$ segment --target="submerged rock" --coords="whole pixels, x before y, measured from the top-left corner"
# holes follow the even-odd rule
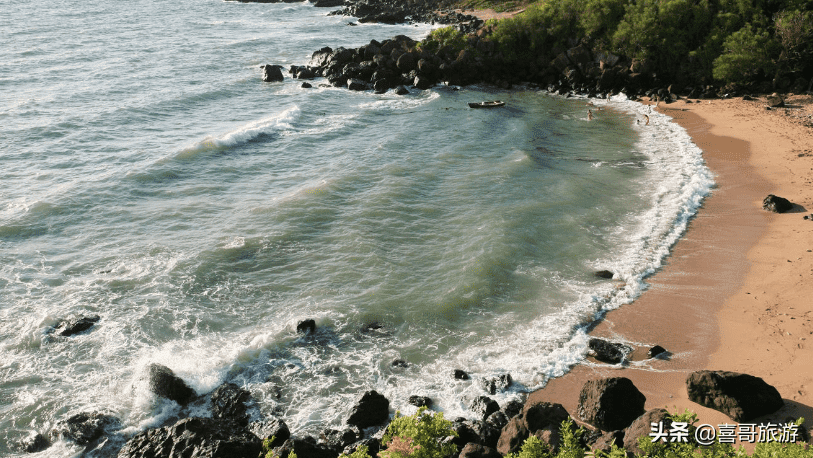
[[[51,442],[42,434],[36,432],[19,441],[20,448],[25,452],[30,453],[36,453],[44,450],[51,446]]]
[[[181,405],[185,405],[194,398],[196,394],[182,379],[178,377],[168,367],[154,363],[149,365],[149,384],[151,391],[157,395],[174,401]]]
[[[383,424],[389,417],[389,402],[387,398],[373,390],[366,392],[352,409],[350,416],[347,421],[347,424],[356,426],[362,428]]]
[[[80,445],[87,445],[99,438],[107,432],[117,430],[121,428],[121,424],[117,417],[97,412],[84,412],[72,416],[65,420],[59,422],[51,432],[52,438],[58,438],[70,441]]]
[[[147,430],[136,435],[127,442],[118,454],[118,458],[163,458],[186,457],[226,458],[256,458],[262,450],[262,443],[259,438],[244,427],[229,419],[218,419],[193,417],[178,421],[174,425]]]
[[[94,326],[101,318],[97,315],[92,315],[88,316],[81,316],[61,321],[54,327],[53,331],[58,333],[58,335],[66,337],[72,336],[78,334],[87,330]]]
[[[300,321],[297,325],[296,329],[297,333],[301,333],[310,334],[314,333],[316,329],[316,324],[314,319],[305,319],[307,320]]]

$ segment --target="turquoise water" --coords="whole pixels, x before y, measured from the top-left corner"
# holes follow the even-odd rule
[[[483,393],[476,380],[509,372],[517,383],[507,392],[493,396],[501,402],[541,385],[583,359],[586,342],[583,326],[606,310],[630,302],[647,286],[641,281],[658,267],[713,183],[697,149],[680,129],[658,114],[647,127],[637,123],[649,109],[623,99],[595,102],[593,121],[587,121],[587,100],[557,98],[527,87],[504,92],[490,87],[436,88],[400,96],[318,87],[307,91],[291,80],[274,84],[260,82],[260,64],[306,64],[312,51],[325,46],[356,46],[400,34],[421,38],[429,26],[345,25],[353,19],[329,16],[308,4],[243,4],[215,1],[96,3],[65,1],[29,6],[0,0],[0,20],[4,25],[0,64],[0,365],[0,455],[15,455],[12,444],[31,431],[47,432],[54,423],[80,411],[107,411],[119,417],[130,433],[155,425],[179,411],[177,405],[150,395],[143,375],[153,361],[167,365],[202,395],[228,379],[249,388],[263,413],[282,416],[295,432],[312,433],[341,422],[360,392],[373,388],[389,396],[394,409],[409,411],[409,395],[429,395],[448,416],[467,415],[468,400]],[[98,314],[102,320],[86,334],[61,339],[47,332],[59,319],[76,314]],[[319,329],[314,337],[297,336],[295,326],[304,318],[315,318]],[[467,101],[505,99],[504,109],[470,110]],[[58,443],[47,456],[71,456],[81,449]],[[457,367],[472,374],[471,382],[454,381],[449,373]],[[619,273],[613,282],[593,277],[597,268]],[[383,326],[377,332],[361,332],[371,322]],[[409,362],[408,368],[391,367],[396,358]]]

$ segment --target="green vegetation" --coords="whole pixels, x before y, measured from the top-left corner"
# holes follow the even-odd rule
[[[467,41],[466,36],[456,28],[451,26],[434,29],[423,41],[418,44],[419,50],[426,50],[432,52],[437,52],[445,47],[445,53],[456,55],[467,46]]]
[[[422,407],[412,416],[403,416],[398,413],[388,426],[385,434],[382,439],[382,451],[378,453],[381,458],[444,458],[454,455],[458,452],[456,445],[450,442],[441,442],[444,438],[458,435],[452,428],[452,422],[444,419],[442,413],[429,414],[426,407]],[[360,447],[353,454],[340,456],[340,458],[370,458],[367,447]]]
[[[503,56],[511,65],[532,62],[548,62],[580,40],[596,51],[616,54],[640,62],[641,68],[656,74],[662,80],[708,84],[747,84],[757,82],[767,82],[775,86],[813,77],[813,0],[541,0],[529,5],[524,12],[513,17],[488,23],[492,31],[491,40],[496,41]]]

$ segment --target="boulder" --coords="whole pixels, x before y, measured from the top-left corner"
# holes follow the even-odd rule
[[[415,56],[411,53],[403,53],[397,60],[396,65],[399,70],[403,73],[408,73],[416,68],[417,62]]]
[[[592,354],[597,360],[612,364],[618,364],[622,362],[627,354],[631,351],[628,346],[618,343],[610,342],[602,339],[594,338],[590,338],[588,345]]]
[[[58,422],[51,432],[52,438],[59,438],[70,441],[80,445],[87,445],[99,438],[105,433],[117,430],[121,428],[121,422],[115,417],[109,415],[96,412],[90,413],[84,412],[72,416],[65,420]]]
[[[601,278],[608,279],[612,279],[614,275],[614,273],[608,270],[601,270],[594,273],[595,276]]]
[[[485,420],[491,414],[500,410],[498,403],[490,398],[485,396],[477,396],[472,402],[469,407],[469,409],[476,414],[481,420]]]
[[[520,449],[522,444],[529,436],[529,432],[523,418],[518,416],[509,420],[508,424],[502,429],[499,440],[498,438],[497,450],[500,454],[505,455],[516,452]]]
[[[491,414],[487,417],[485,421],[496,429],[500,430],[508,423],[509,419],[502,410]]]
[[[344,0],[315,0],[311,3],[313,3],[314,7],[334,7],[343,6],[344,4]]]
[[[262,81],[267,82],[276,82],[283,81],[284,77],[282,71],[282,67],[278,65],[266,65],[262,66],[263,71]]]
[[[408,398],[408,403],[414,406],[419,407],[431,407],[433,403],[430,397],[414,395]]]
[[[345,455],[350,455],[356,451],[360,446],[366,446],[368,450],[368,456],[376,457],[381,447],[380,439],[374,437],[370,437],[359,441],[346,447],[341,453]]]
[[[313,71],[307,67],[299,67],[296,73],[296,78],[299,79],[307,79],[309,80],[315,78],[315,75]]]
[[[660,355],[667,353],[667,350],[659,345],[655,345],[648,350],[647,354],[648,358],[655,358],[659,356]]]
[[[248,424],[248,416],[246,403],[250,402],[252,398],[249,392],[233,383],[225,383],[215,389],[211,396],[213,418],[229,418],[244,426]]]
[[[319,50],[314,52],[309,63],[309,66],[316,67],[323,67],[329,62],[332,55],[334,51],[329,47],[324,47]]]
[[[633,421],[631,425],[624,430],[623,442],[623,446],[626,450],[634,453],[643,455],[643,451],[639,448],[638,443],[639,438],[644,437],[649,437],[649,434],[653,431],[651,425],[654,423],[663,423],[663,431],[669,431],[671,428],[671,419],[668,412],[664,409],[660,408],[656,408],[648,411]]]
[[[558,431],[562,422],[570,416],[561,404],[542,402],[533,404],[525,405],[519,414],[510,419],[502,431],[496,447],[501,454],[513,453],[519,450],[522,444],[530,434],[541,434],[541,431]]]
[[[387,398],[373,390],[364,393],[358,403],[354,406],[348,419],[347,424],[356,426],[362,428],[383,424],[389,417],[389,402]]]
[[[494,395],[498,392],[504,392],[514,383],[510,374],[503,374],[498,377],[490,378],[491,379],[482,378],[480,381],[480,385],[484,390],[490,394]]]
[[[404,95],[409,94],[409,90],[404,86],[402,85],[400,85],[396,88],[395,93],[398,95]]]
[[[193,417],[181,420],[173,425],[144,431],[131,438],[119,452],[118,458],[167,458],[182,457],[231,458],[241,457],[256,458],[262,450],[262,441],[247,429],[228,419],[217,419]]]
[[[453,371],[453,375],[454,379],[459,380],[469,380],[469,375],[464,371],[460,369],[456,369]]]
[[[401,368],[408,368],[410,364],[406,361],[401,359],[397,359],[392,361],[391,365],[392,367]]]
[[[274,449],[274,455],[278,457],[288,457],[293,452],[296,456],[306,458],[336,458],[338,453],[325,444],[321,444],[311,437],[303,438],[292,438],[288,440],[281,446]]]
[[[306,82],[303,82],[301,86],[301,88],[311,88],[313,87],[310,83]]]
[[[580,419],[604,431],[613,431],[625,428],[644,412],[645,397],[627,377],[613,377],[586,381],[580,393],[578,404],[578,415]]]
[[[347,80],[347,85],[348,89],[352,90],[361,91],[366,90],[366,83],[363,81],[359,79],[353,78],[351,78]]]
[[[452,442],[460,449],[468,443],[473,443],[495,448],[501,435],[501,430],[484,421],[478,420],[465,420],[459,419],[452,423],[452,429],[456,432],[457,436],[452,439]]]
[[[306,320],[300,321],[297,325],[296,329],[298,334],[299,333],[311,334],[315,332],[316,328],[315,319],[307,319]]]
[[[291,437],[290,431],[288,426],[282,419],[272,418],[250,423],[248,426],[249,431],[258,437],[263,440],[274,438],[271,447],[278,447]]]
[[[150,390],[157,395],[174,401],[181,405],[185,405],[194,398],[196,394],[182,379],[178,377],[168,367],[154,363],[149,365],[149,382]]]
[[[503,405],[501,410],[509,419],[521,413],[524,406],[524,403],[517,400],[511,400]]]
[[[624,448],[624,431],[612,431],[608,432],[603,432],[596,437],[595,440],[588,444],[591,450],[597,451],[601,451],[605,453],[609,453],[614,445],[620,448]]]
[[[459,454],[459,458],[500,458],[503,456],[493,448],[473,443],[467,443],[463,448]]]
[[[355,443],[359,438],[363,436],[362,432],[356,428],[347,428],[343,430],[327,429],[321,433],[320,438],[326,445],[338,453],[348,446]]]
[[[425,90],[431,88],[434,84],[434,80],[426,76],[422,75],[416,75],[413,81],[413,85],[417,88],[421,90]]]
[[[61,321],[54,327],[54,331],[58,331],[58,335],[68,337],[85,331],[91,328],[94,324],[100,320],[99,315],[92,315],[90,316],[81,316]]]
[[[748,422],[757,417],[775,412],[784,406],[784,402],[777,389],[767,383],[761,378],[746,374],[726,371],[714,371],[704,370],[694,372],[686,379],[687,389],[690,400],[703,406],[717,410],[727,415],[736,422]]]
[[[763,209],[773,212],[778,213],[783,213],[788,211],[793,208],[793,204],[788,200],[784,198],[769,194],[763,201]]]
[[[27,453],[36,453],[44,450],[48,448],[51,444],[49,440],[41,433],[33,432],[32,434],[22,439],[19,443],[21,450]]]
[[[773,93],[765,98],[767,98],[767,100],[768,106],[774,108],[783,107],[785,106],[784,101],[784,99],[777,93]]]

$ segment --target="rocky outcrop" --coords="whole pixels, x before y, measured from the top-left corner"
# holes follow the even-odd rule
[[[462,449],[459,455],[459,458],[501,458],[502,455],[493,448],[473,443],[467,443]]]
[[[72,416],[65,420],[58,422],[51,432],[52,438],[66,440],[81,445],[87,445],[103,436],[104,434],[121,429],[121,424],[117,417],[97,412],[84,412]]]
[[[623,429],[629,425],[644,412],[645,397],[627,377],[613,377],[586,381],[580,393],[578,404],[578,415],[580,419],[604,431],[611,431]]]
[[[288,457],[292,451],[297,457],[318,458],[335,458],[339,455],[338,451],[332,449],[325,444],[318,443],[315,438],[309,437],[304,438],[293,438],[289,439],[281,446],[274,449],[275,456],[282,457]]]
[[[627,451],[639,454],[644,454],[638,445],[639,438],[644,437],[648,437],[652,430],[651,425],[659,423],[663,425],[663,431],[669,431],[671,428],[671,419],[668,412],[664,409],[660,408],[656,408],[648,411],[633,421],[631,425],[624,430],[623,442],[623,446]]]
[[[311,334],[316,331],[316,325],[315,320],[311,319],[307,319],[299,322],[296,327],[297,333]]]
[[[510,374],[503,374],[497,377],[487,378],[482,378],[480,381],[480,386],[488,393],[493,395],[499,392],[503,392],[510,388],[513,383],[513,380]]]
[[[357,428],[347,428],[343,430],[327,429],[323,431],[320,437],[323,442],[330,448],[338,453],[348,446],[354,444],[358,439],[362,437],[362,432]]]
[[[650,358],[664,357],[668,354],[667,350],[659,345],[655,345],[649,349],[647,353],[647,357]]]
[[[717,410],[727,415],[736,422],[746,422],[760,416],[772,413],[783,407],[784,403],[778,391],[762,379],[751,375],[726,371],[714,371],[705,370],[693,372],[686,380],[687,390],[690,400],[703,406]]]
[[[129,440],[119,452],[118,458],[168,458],[181,456],[215,458],[255,458],[261,453],[262,441],[246,428],[231,420],[193,417],[178,421],[173,425],[149,430],[139,433]]]
[[[622,449],[624,445],[624,431],[616,431],[600,432],[594,440],[587,444],[591,450],[597,451],[601,451],[605,453],[609,453],[614,445]]]
[[[470,378],[468,374],[463,370],[459,369],[455,369],[452,374],[454,379],[459,380],[469,380]]]
[[[363,428],[379,425],[383,424],[389,417],[389,402],[387,398],[373,390],[364,393],[358,403],[354,406],[348,419],[347,424]]]
[[[452,423],[452,428],[457,435],[451,440],[459,449],[463,448],[466,444],[471,443],[495,448],[501,435],[501,430],[487,422],[479,420],[458,420]]]
[[[491,414],[500,410],[498,403],[490,398],[485,396],[478,396],[470,403],[469,410],[475,413],[481,420],[485,420]]]
[[[157,395],[174,401],[181,405],[185,405],[195,397],[195,392],[180,378],[175,375],[168,367],[154,363],[149,365],[149,382],[150,390]]]
[[[212,416],[217,419],[222,418],[232,419],[239,424],[244,426],[248,424],[247,403],[251,401],[251,396],[249,392],[232,383],[224,383],[217,388],[211,395],[212,409]]]
[[[763,201],[763,209],[773,212],[778,213],[783,213],[788,211],[793,208],[793,204],[788,200],[784,198],[769,194]]]
[[[261,66],[262,70],[262,81],[267,82],[279,82],[285,80],[282,72],[282,67],[278,65],[269,65],[271,64]]]
[[[49,440],[42,434],[36,432],[20,440],[19,445],[21,450],[27,453],[36,453],[44,450],[48,448],[51,444]]]
[[[591,356],[600,361],[612,364],[618,364],[624,361],[626,355],[631,352],[631,348],[621,343],[610,342],[602,339],[595,338],[591,338],[588,344]]]
[[[278,447],[291,437],[291,435],[288,425],[281,419],[273,418],[271,419],[266,419],[249,424],[248,429],[259,438],[263,440],[267,440],[274,439],[271,444],[272,447]]]
[[[407,402],[412,405],[418,407],[431,407],[433,403],[432,399],[428,397],[424,396],[413,395],[409,397]]]
[[[51,332],[54,332],[63,337],[69,337],[83,332],[93,327],[96,323],[100,321],[100,317],[97,315],[91,315],[89,316],[80,316],[60,321],[57,325],[54,326]]]
[[[562,405],[544,402],[532,404],[526,404],[520,413],[512,418],[502,430],[496,448],[498,452],[504,455],[518,451],[525,440],[532,434],[540,435],[542,431],[558,431],[562,422],[570,417]]]

